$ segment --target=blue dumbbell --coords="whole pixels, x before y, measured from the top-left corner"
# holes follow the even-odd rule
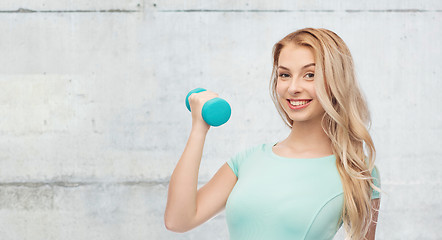
[[[227,101],[223,99],[219,98],[214,98],[204,103],[202,110],[202,117],[206,123],[212,126],[219,126],[227,122],[231,115],[231,108]],[[191,94],[206,91],[206,89],[200,88],[196,88],[188,93],[186,97],[185,103],[188,110],[191,111],[188,99]]]

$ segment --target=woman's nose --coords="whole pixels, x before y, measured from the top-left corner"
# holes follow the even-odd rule
[[[300,79],[298,79],[292,78],[288,89],[289,93],[294,94],[295,94],[301,91],[302,89],[301,83]]]

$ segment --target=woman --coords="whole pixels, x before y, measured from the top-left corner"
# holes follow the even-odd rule
[[[166,227],[172,231],[185,232],[205,222],[225,208],[227,221],[231,239],[332,239],[343,223],[348,239],[374,239],[379,203],[379,180],[374,165],[375,149],[367,127],[370,121],[367,106],[356,82],[351,54],[342,39],[333,32],[325,29],[305,28],[290,34],[274,45],[273,52],[273,68],[271,84],[271,96],[282,118],[291,129],[289,136],[280,142],[256,146],[238,154],[225,163],[207,184],[197,190],[198,173],[205,137],[210,127],[201,117],[201,110],[204,103],[218,95],[209,91],[193,94],[189,98],[192,111],[192,130],[184,151],[171,177],[165,216]]]

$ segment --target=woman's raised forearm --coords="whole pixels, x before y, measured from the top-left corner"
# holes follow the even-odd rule
[[[183,232],[189,229],[196,214],[197,204],[196,200],[197,196],[198,174],[203,151],[204,144],[208,129],[207,126],[193,125],[191,132],[184,150],[171,176],[169,185],[167,205],[164,217],[165,223],[167,228],[172,231]]]

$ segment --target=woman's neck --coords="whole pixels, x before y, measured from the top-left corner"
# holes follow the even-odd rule
[[[331,143],[331,141],[322,128],[321,124],[317,122],[295,122],[292,126],[291,132],[287,138],[280,143],[288,150],[295,154],[320,155],[329,155],[333,154]]]

